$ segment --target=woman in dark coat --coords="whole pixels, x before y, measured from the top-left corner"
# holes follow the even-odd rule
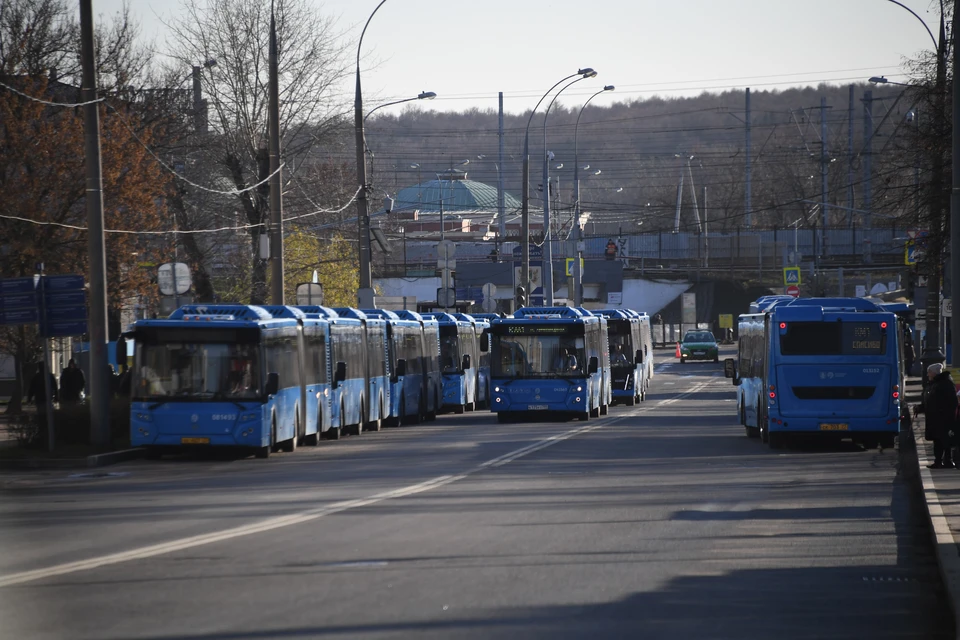
[[[924,393],[920,411],[926,415],[925,437],[934,441],[934,462],[928,466],[935,469],[954,467],[951,454],[951,444],[950,432],[954,430],[958,403],[956,387],[948,371],[943,371],[943,364],[935,363],[928,367],[927,372],[929,383]]]

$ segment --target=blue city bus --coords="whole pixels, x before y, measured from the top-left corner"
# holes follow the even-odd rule
[[[784,301],[768,306],[764,313],[741,316],[741,353],[739,367],[747,366],[747,371],[738,368],[738,361],[725,360],[725,374],[741,387],[747,375],[749,387],[742,395],[743,418],[751,436],[751,429],[773,448],[783,447],[791,435],[812,434],[853,439],[868,448],[879,445],[892,447],[900,428],[900,394],[903,388],[903,349],[896,315],[867,300],[856,298],[809,298]],[[744,328],[749,336],[744,345]]]
[[[647,381],[648,383],[646,360],[649,356],[649,351],[644,343],[641,330],[641,315],[634,311],[626,309],[593,310],[593,314],[607,318],[612,382],[612,394],[614,402],[621,402],[631,406],[645,399]],[[647,321],[645,325],[649,337],[649,320],[644,316]]]
[[[400,318],[395,312],[388,310],[363,310],[368,317],[378,317],[386,320],[388,361],[392,371],[390,382],[390,401],[389,414],[386,420],[389,426],[399,426],[404,423],[418,423],[426,419],[427,409],[425,375],[423,364],[424,337],[422,320],[411,318]]]
[[[226,446],[251,448],[258,457],[266,458],[278,448],[292,452],[306,432],[304,399],[305,393],[303,369],[304,345],[303,314],[291,308],[271,313],[262,307],[241,305],[189,305],[177,310],[167,319],[138,320],[127,335],[135,344],[131,389],[131,445],[146,448],[151,459],[186,446]],[[323,389],[323,383],[317,381],[312,388]]]
[[[496,413],[500,422],[507,422],[524,414],[564,413],[585,420],[606,413],[612,396],[608,338],[606,319],[581,309],[565,307],[528,307],[517,310],[512,316],[494,323],[489,329],[492,357],[492,377],[493,390],[491,408]]]
[[[487,341],[483,341],[483,336],[489,329],[490,323],[487,319],[478,317],[472,314],[454,313],[453,316],[462,321],[472,322],[478,347],[475,369],[477,378],[475,408],[488,408],[490,395],[490,354]]]
[[[423,413],[423,419],[430,421],[435,420],[442,403],[442,392],[443,384],[440,363],[440,333],[438,320],[425,316],[410,310],[400,310],[395,312],[399,319],[416,321],[420,325],[422,336],[421,368],[422,374],[422,398],[421,405]]]
[[[476,407],[477,399],[478,376],[476,371],[479,361],[480,348],[475,321],[459,318],[453,314],[442,312],[423,313],[423,318],[432,318],[438,322],[440,341],[440,360],[442,379],[442,388],[441,409],[461,414],[465,411],[473,411]]]
[[[379,431],[390,407],[390,380],[392,376],[392,363],[388,362],[387,341],[387,322],[383,318],[369,317],[362,311],[352,308],[333,308],[338,315],[338,321],[333,324],[335,329],[342,323],[348,320],[355,322],[350,324],[350,330],[345,332],[349,336],[351,348],[357,349],[356,341],[359,340],[360,366],[353,368],[361,370],[354,373],[364,382],[344,389],[343,396],[350,396],[356,393],[353,387],[359,387],[359,401],[355,402],[349,397],[344,398],[344,405],[349,410],[353,404],[359,405],[360,416],[349,416],[346,422],[351,426],[350,433],[357,436],[364,430]],[[356,362],[357,354],[351,353],[350,358]],[[351,372],[348,364],[347,377],[351,379]],[[335,336],[335,344],[341,337]]]

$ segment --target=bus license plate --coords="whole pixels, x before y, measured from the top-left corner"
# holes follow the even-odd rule
[[[848,424],[844,423],[827,423],[823,424],[820,424],[820,430],[827,431],[844,431],[848,430]]]
[[[210,439],[205,437],[181,437],[181,444],[210,444]]]
[[[527,409],[530,410],[546,410],[548,409],[548,405],[528,405]]]

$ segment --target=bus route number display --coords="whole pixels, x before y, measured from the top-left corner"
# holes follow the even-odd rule
[[[566,326],[548,325],[533,325],[529,326],[507,326],[507,334],[520,335],[556,335],[568,333],[570,328]]]
[[[883,350],[883,344],[881,330],[878,324],[872,323],[858,323],[844,325],[844,351],[848,353],[871,354],[881,354]]]

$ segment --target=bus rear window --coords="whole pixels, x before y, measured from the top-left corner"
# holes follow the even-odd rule
[[[886,337],[878,322],[786,322],[786,329],[780,329],[780,353],[785,356],[818,355],[884,355],[886,350]]]

